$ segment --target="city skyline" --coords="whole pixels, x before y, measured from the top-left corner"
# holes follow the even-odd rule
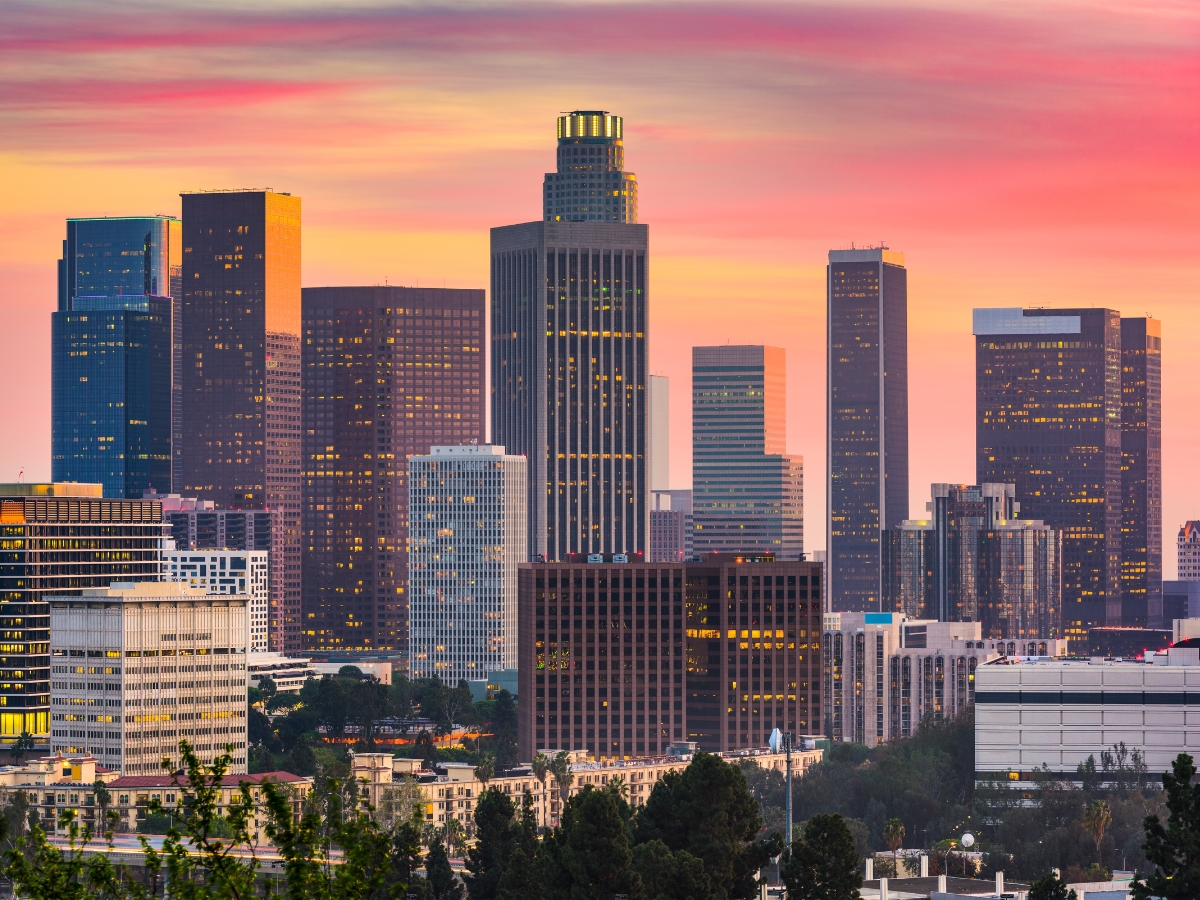
[[[670,109],[636,95],[628,72],[600,92],[570,84],[530,99],[529,82],[520,80],[501,154],[508,168],[502,183],[481,194],[473,154],[497,149],[442,113],[387,97],[402,121],[428,125],[437,137],[409,163],[391,169],[376,161],[319,189],[313,161],[351,152],[340,131],[324,143],[279,154],[279,139],[250,128],[252,116],[294,138],[298,112],[366,89],[331,77],[303,83],[292,68],[255,91],[257,70],[233,68],[236,126],[271,150],[235,159],[225,137],[194,138],[218,107],[201,95],[190,126],[169,138],[138,131],[146,109],[163,109],[172,93],[117,92],[59,100],[51,114],[29,111],[76,76],[65,68],[117,60],[110,86],[131,88],[131,72],[181,33],[189,13],[171,9],[155,34],[131,27],[144,46],[81,18],[95,40],[71,44],[79,24],[6,12],[28,66],[17,97],[4,165],[17,189],[0,210],[0,221],[15,238],[0,256],[0,273],[13,290],[0,312],[7,332],[27,336],[3,365],[30,388],[6,399],[6,412],[29,425],[0,439],[0,468],[30,480],[49,477],[48,344],[56,234],[65,216],[179,213],[173,193],[192,187],[268,184],[306,197],[305,285],[382,282],[486,286],[486,224],[536,218],[546,125],[555,110],[586,104],[623,113],[628,146],[636,142],[640,219],[656,224],[656,322],[650,369],[672,376],[675,487],[688,480],[687,362],[691,347],[723,340],[782,343],[796,361],[789,379],[789,448],[823,470],[823,436],[805,424],[823,419],[822,398],[810,388],[823,368],[823,351],[809,332],[822,330],[820,265],[825,249],[870,237],[905,249],[915,273],[910,289],[911,482],[974,481],[969,384],[942,384],[944,369],[970,370],[970,306],[1078,305],[1084,296],[1132,315],[1143,305],[1175,336],[1164,358],[1164,528],[1170,533],[1200,509],[1200,492],[1186,478],[1182,454],[1194,440],[1194,425],[1181,413],[1196,403],[1180,364],[1197,350],[1184,300],[1196,263],[1192,224],[1183,214],[1197,179],[1184,165],[1186,126],[1170,119],[1190,56],[1164,17],[1103,11],[1085,23],[1067,10],[1040,18],[1013,13],[991,38],[984,34],[997,18],[969,8],[919,17],[890,5],[880,15],[907,24],[869,63],[836,59],[863,20],[861,11],[747,9],[717,38],[710,18],[661,47],[674,60],[707,41],[721,54],[746,45],[771,49],[763,24],[786,25],[776,53],[794,55],[785,71],[797,75],[823,66],[847,79],[901,75],[890,99],[913,98],[928,83],[950,100],[936,116],[923,105],[896,104],[914,119],[899,151],[832,123],[833,90],[825,86],[794,117],[816,140],[801,147],[802,174],[784,178],[778,159],[746,126],[760,105],[728,118],[738,96],[732,88]],[[948,29],[979,54],[972,65],[941,50],[932,63],[938,75],[967,71],[966,86],[906,71],[912,42],[936,28]],[[93,140],[55,141],[56,159],[40,160],[52,133],[47,116],[79,137],[104,133],[144,136],[145,165],[126,167]],[[163,83],[184,90],[181,79],[219,50],[265,40],[218,30],[179,53],[181,70]],[[736,189],[688,196],[683,183],[708,164],[738,165]],[[913,194],[904,177],[922,193],[945,161],[929,135],[949,136],[963,159],[944,174],[958,196]],[[490,20],[508,35],[518,18],[530,33],[547,34],[571,24],[571,11]],[[289,63],[288,40],[312,50],[315,17],[295,14],[271,51]],[[629,68],[643,77],[651,65],[646,42],[665,37],[642,6],[631,13],[644,25]],[[429,10],[383,19],[380,34],[416,21],[435,35],[450,33],[447,19]],[[1073,49],[1033,52],[1039,27],[1080,36]],[[480,202],[472,211],[440,195],[452,171]],[[820,225],[788,225],[776,214],[754,218],[781,198]],[[1118,136],[1077,153],[1092,128],[1114,136],[1137,115],[1138,146]],[[857,168],[858,187],[832,157],[849,145],[874,165]],[[370,17],[331,16],[320,25],[362,37]],[[497,100],[462,76],[445,89],[472,103]],[[1046,103],[1058,112],[1048,146],[1032,141]],[[823,486],[813,480],[806,501],[810,521],[823,519]],[[986,152],[967,146],[974,125],[1001,143]],[[1130,81],[1114,89],[1099,72],[1123,61]],[[1027,47],[1032,53],[1005,63],[997,54],[1001,42]],[[1001,81],[984,108],[966,112],[966,100]],[[364,273],[361,254],[347,252],[361,240],[380,251]],[[362,192],[366,183],[379,198],[410,197],[391,212]],[[668,101],[689,96],[678,77],[662,85]],[[836,211],[880,189],[888,189],[849,216]],[[393,70],[368,53],[388,92]],[[53,25],[57,40],[34,49],[32,39]],[[361,124],[363,113],[351,104],[342,126]],[[1154,64],[1137,63],[1138,49],[1154,45]],[[394,128],[381,137],[386,146],[407,146]],[[744,285],[744,302],[725,303],[734,285]],[[1174,572],[1172,541],[1167,543],[1164,574]],[[808,546],[818,550],[823,537],[813,528]],[[1062,61],[1079,62],[1072,75],[1061,74]],[[428,183],[409,197],[396,188]],[[1160,200],[1159,186],[1170,183],[1173,197]],[[52,170],[64,186],[46,190]],[[694,154],[679,167],[685,140]],[[762,320],[781,313],[768,334]],[[372,213],[350,227],[353,212]],[[439,65],[422,56],[411,65]]]

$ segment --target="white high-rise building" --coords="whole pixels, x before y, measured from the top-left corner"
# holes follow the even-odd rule
[[[106,767],[131,776],[161,774],[163,757],[179,762],[178,742],[185,737],[201,761],[208,766],[231,745],[231,774],[247,772],[246,621],[248,598],[243,594],[217,595],[178,582],[115,582],[107,588],[85,588],[79,596],[47,596],[50,608],[51,688],[51,751],[66,755],[90,753]]]
[[[163,553],[165,580],[179,582],[204,589],[208,594],[243,594],[249,597],[248,626],[248,648],[250,653],[262,653],[268,650],[269,582],[268,552],[239,550],[167,550]]]
[[[1178,558],[1177,581],[1195,581],[1200,580],[1200,521],[1189,521],[1179,530],[1177,547],[1178,551]]]
[[[506,455],[503,447],[490,445],[432,446],[430,454],[409,458],[410,493],[409,518],[410,666],[412,678],[438,677],[445,683],[456,685],[459,679],[478,680],[493,671],[517,667],[517,566],[528,561],[526,460],[524,456]]]
[[[669,404],[669,379],[665,376],[651,375],[649,379],[649,394],[650,416],[649,440],[650,465],[649,487],[652,492],[661,492],[670,490],[669,463],[669,429],[670,425]],[[652,505],[652,510],[659,507]]]

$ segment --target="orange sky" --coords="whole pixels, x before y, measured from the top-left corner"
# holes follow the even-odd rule
[[[1186,361],[1200,356],[1200,90],[1200,9],[1193,3],[1130,4],[810,3],[481,3],[450,8],[424,5],[9,3],[0,8],[0,368],[3,381],[0,479],[49,477],[49,323],[65,216],[178,213],[180,190],[271,186],[304,200],[304,285],[383,283],[487,286],[487,228],[539,217],[541,176],[554,162],[554,117],[561,109],[603,108],[625,116],[627,165],[638,175],[641,220],[651,228],[652,369],[673,378],[672,481],[686,487],[690,477],[690,346],[728,341],[782,344],[789,353],[789,450],[806,458],[809,549],[824,542],[824,263],[827,249],[882,240],[908,257],[912,513],[922,514],[930,481],[974,481],[972,307],[976,305],[1105,305],[1163,320],[1166,575],[1174,573],[1174,534],[1183,519],[1200,517],[1200,488],[1186,460],[1200,443],[1200,388]]]

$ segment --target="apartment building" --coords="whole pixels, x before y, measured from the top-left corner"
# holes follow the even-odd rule
[[[118,773],[103,766],[92,756],[67,757],[58,754],[42,757],[21,764],[0,767],[0,805],[8,806],[17,793],[23,793],[32,813],[36,810],[41,827],[49,834],[56,833],[59,814],[69,809],[74,811],[78,822],[95,827],[97,820],[96,782],[108,784],[118,778]]]

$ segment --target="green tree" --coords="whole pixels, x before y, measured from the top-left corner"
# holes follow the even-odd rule
[[[470,900],[492,900],[496,895],[498,884],[506,868],[519,838],[519,830],[514,821],[516,810],[510,798],[497,790],[486,790],[480,794],[474,813],[476,844],[467,852],[466,869],[470,874],[464,877]]]
[[[548,822],[548,817],[546,811],[546,782],[550,771],[551,759],[544,753],[538,752],[533,759],[531,767],[534,776],[540,783],[542,789],[541,793],[543,810],[542,822]]]
[[[842,817],[836,814],[818,814],[809,819],[800,835],[794,840],[789,859],[781,874],[790,900],[857,900],[863,879],[859,866],[859,856],[855,849],[853,836]]]
[[[509,690],[503,689],[496,694],[491,719],[492,730],[494,737],[496,762],[503,766],[514,765],[518,760],[517,727],[517,708]]]
[[[610,900],[616,894],[636,895],[641,885],[636,875],[630,868],[632,858],[626,826],[615,796],[608,791],[598,791],[589,785],[566,802],[559,825],[547,840],[544,864],[549,870],[547,879],[548,895],[554,896],[559,893],[574,900]]]
[[[461,900],[463,893],[463,887],[452,871],[445,845],[439,837],[430,846],[425,860],[426,876],[435,900]]]
[[[10,751],[10,758],[19,764],[27,754],[32,752],[35,749],[36,745],[33,735],[27,731],[22,731],[15,741]]]
[[[529,856],[520,848],[516,848],[497,886],[496,900],[541,900],[544,896],[544,887],[540,872],[534,859]]]
[[[1200,897],[1200,784],[1192,784],[1197,770],[1190,754],[1179,754],[1173,762],[1172,772],[1164,774],[1162,779],[1169,817],[1165,828],[1157,814],[1148,815],[1144,821],[1146,858],[1155,868],[1144,882],[1136,879],[1132,887],[1132,900],[1149,900],[1152,896],[1175,900]]]
[[[422,759],[431,766],[435,765],[438,760],[438,752],[432,735],[427,731],[422,730],[418,735],[415,744],[415,748]]]
[[[570,752],[561,749],[553,758],[550,763],[550,771],[553,776],[562,810],[570,794],[570,790],[574,777],[571,767],[571,761]]]
[[[491,780],[495,774],[495,762],[494,757],[489,754],[481,754],[479,764],[474,768],[473,772],[475,776],[486,788],[487,782]]]
[[[264,702],[276,695],[278,689],[277,685],[269,675],[260,679],[258,684],[258,688],[262,695]]]
[[[890,818],[887,823],[883,832],[884,841],[893,854],[893,865],[896,872],[899,872],[897,851],[902,845],[906,834],[903,822],[897,818]]]
[[[1075,890],[1068,890],[1066,882],[1053,872],[1038,879],[1031,886],[1027,900],[1077,900]]]
[[[683,849],[674,854],[662,841],[657,840],[641,844],[633,848],[632,870],[642,882],[639,897],[645,900],[706,900],[716,896],[711,880],[705,871],[703,862]]]
[[[674,853],[684,850],[702,861],[718,896],[725,898],[749,898],[755,895],[755,875],[782,847],[782,838],[777,834],[764,841],[754,842],[762,823],[758,804],[750,792],[740,767],[726,763],[717,756],[700,752],[682,772],[669,773],[655,785],[636,822],[636,844],[660,840]]]
[[[1111,810],[1107,802],[1103,800],[1093,800],[1084,811],[1082,825],[1095,842],[1097,854],[1097,862],[1102,864],[1101,853],[1101,843],[1105,833],[1112,822]]]

